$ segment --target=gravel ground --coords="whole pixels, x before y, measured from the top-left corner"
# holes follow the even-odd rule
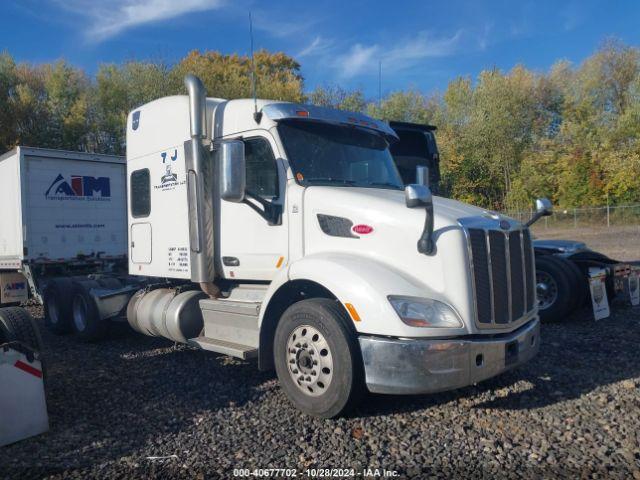
[[[336,420],[321,420],[305,417],[290,406],[272,374],[258,372],[255,363],[238,361],[132,333],[126,327],[114,329],[107,340],[95,345],[80,344],[71,337],[44,336],[48,369],[47,393],[51,430],[46,434],[0,449],[0,478],[106,478],[157,477],[233,478],[233,468],[296,468],[303,478],[305,468],[380,468],[397,471],[402,478],[463,476],[481,478],[561,477],[640,478],[640,366],[637,347],[640,343],[640,310],[621,306],[611,318],[595,324],[584,311],[560,324],[543,325],[541,354],[526,366],[479,385],[437,395],[413,397],[370,396],[352,416]],[[33,307],[31,312],[40,318],[40,309]]]

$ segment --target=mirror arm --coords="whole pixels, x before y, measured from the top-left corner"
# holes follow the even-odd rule
[[[425,207],[425,211],[426,215],[425,219],[425,223],[422,234],[417,244],[418,251],[423,254],[428,255],[432,255],[435,251],[435,243],[433,239],[434,224],[433,211],[433,203]]]
[[[528,228],[529,227],[545,215],[541,212],[537,212],[523,225]]]
[[[246,198],[241,202],[247,205],[255,211],[271,225],[280,225],[282,222],[282,206],[274,204],[262,198],[249,190],[245,189],[245,196],[259,203],[264,209],[263,211]]]

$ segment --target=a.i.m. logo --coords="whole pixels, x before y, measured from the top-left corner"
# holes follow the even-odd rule
[[[109,177],[99,177],[72,175],[67,178],[61,174],[58,174],[45,193],[46,199],[71,200],[92,200],[101,201],[110,200],[111,196],[110,187],[110,181]]]

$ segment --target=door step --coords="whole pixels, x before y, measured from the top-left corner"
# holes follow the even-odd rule
[[[251,346],[239,344],[223,340],[207,338],[208,337],[196,337],[198,338],[189,339],[188,344],[205,350],[227,355],[246,360],[246,359],[255,358],[258,352],[257,348]]]

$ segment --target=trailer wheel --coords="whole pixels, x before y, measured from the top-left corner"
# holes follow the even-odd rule
[[[300,301],[289,307],[283,314],[275,332],[274,345],[275,366],[279,381],[285,393],[295,406],[306,414],[325,418],[332,418],[345,413],[356,405],[364,392],[363,367],[358,342],[347,315],[335,300],[318,298]]]
[[[543,256],[535,258],[536,266],[536,292],[540,318],[542,322],[553,321],[558,321],[564,319],[571,305],[571,285],[569,276],[559,264],[552,257]]]
[[[92,281],[88,282],[74,282],[73,290],[72,309],[73,328],[77,338],[85,342],[92,342],[97,341],[104,337],[108,328],[107,322],[101,319],[99,313],[98,308],[94,299],[89,293],[89,289],[99,286],[97,282]]]
[[[43,297],[44,308],[45,326],[52,332],[59,335],[65,334],[72,331],[72,304],[71,306],[72,297],[71,293],[72,289],[72,280],[65,278],[57,278],[49,281],[44,291],[44,299]]]
[[[23,307],[7,307],[5,308],[0,308],[0,344],[8,342],[21,342],[37,352],[42,352],[43,348],[43,344],[39,329],[36,323],[30,314]]]

